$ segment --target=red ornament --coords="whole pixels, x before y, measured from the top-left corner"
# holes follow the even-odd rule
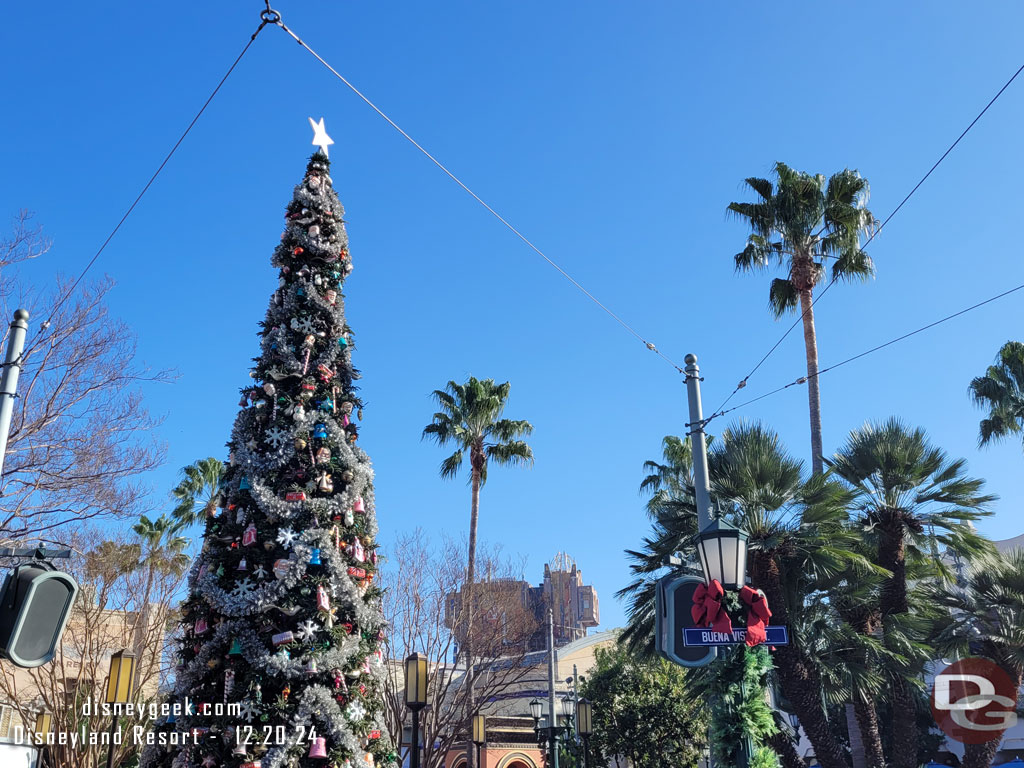
[[[297,256],[302,254],[305,250],[301,247],[297,247],[293,250],[293,254]]]
[[[306,500],[306,496],[305,492],[290,492],[286,494],[286,501],[302,501]]]
[[[349,566],[347,570],[348,575],[361,579],[366,578],[366,573],[365,569],[353,566]]]

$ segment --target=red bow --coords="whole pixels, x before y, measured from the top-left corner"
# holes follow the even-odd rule
[[[766,641],[766,625],[772,615],[765,597],[762,593],[744,585],[740,591],[740,597],[749,609],[747,613],[747,629],[745,642],[749,647],[754,647]]]
[[[731,636],[733,630],[731,621],[726,611],[722,608],[721,601],[725,594],[724,589],[718,580],[713,580],[710,585],[703,584],[699,585],[694,592],[693,599],[694,604],[690,612],[695,623],[700,626],[710,626],[714,632],[726,633]]]

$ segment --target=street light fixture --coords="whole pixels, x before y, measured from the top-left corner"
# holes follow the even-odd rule
[[[702,569],[707,583],[718,580],[726,590],[736,589],[746,582],[746,569],[748,534],[736,526],[721,518],[716,518],[700,532],[698,546]]]
[[[577,729],[583,741],[584,751],[584,768],[589,768],[589,738],[592,733],[592,704],[588,699],[584,698],[579,701],[577,705]]]
[[[405,703],[412,713],[412,727],[411,768],[419,768],[420,762],[419,737],[419,711],[425,707],[427,700],[428,674],[428,662],[427,657],[417,652],[407,657],[404,670],[405,676]]]
[[[539,722],[543,712],[543,702],[538,698],[536,698],[531,701],[529,705],[531,716],[535,722],[535,728],[539,727]]]
[[[486,717],[482,714],[478,714],[473,717],[473,742],[477,747],[477,765],[482,768],[483,764],[481,761],[481,746],[486,743]]]
[[[131,697],[134,679],[136,658],[133,652],[123,649],[111,655],[105,703],[110,704],[124,704],[129,702]],[[111,716],[110,737],[110,744],[108,752],[107,768],[111,768],[113,763],[115,727],[118,721],[118,709],[116,706]]]

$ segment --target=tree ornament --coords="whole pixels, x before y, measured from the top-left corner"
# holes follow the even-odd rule
[[[227,669],[224,674],[224,701],[226,702],[230,696],[233,690],[235,681],[235,672],[231,669]]]
[[[194,635],[200,635],[205,634],[208,630],[208,621],[204,618],[200,618],[196,620],[194,627]]]
[[[293,545],[297,535],[291,528],[280,529],[277,536],[277,540],[284,548],[291,548]]]
[[[326,745],[326,741],[325,737],[316,737],[312,741],[308,757],[316,759],[327,759]]]
[[[346,707],[345,714],[349,720],[355,721],[362,720],[366,713],[366,710],[363,704],[359,701],[353,701]]]
[[[324,364],[319,364],[317,367],[317,374],[321,381],[328,382],[335,376],[335,372],[330,369],[329,367]]]
[[[235,598],[245,599],[250,597],[256,585],[247,577],[246,577],[241,580],[236,582],[231,593]]]
[[[295,641],[295,635],[291,630],[272,635],[271,640],[275,647],[277,647],[291,643]]]
[[[290,695],[291,691],[290,686],[286,683],[282,691],[282,696],[285,701],[287,701]]]
[[[307,660],[306,671],[307,675],[312,676],[316,674],[318,670],[317,665],[315,658],[311,657]]]
[[[319,548],[312,548],[310,560],[308,565],[318,566],[322,565],[321,558],[321,553]]]
[[[296,636],[307,642],[312,640],[319,628],[313,621],[308,619],[299,625]]]
[[[241,644],[238,638],[234,638],[228,653],[230,655],[240,655],[242,652]]]
[[[273,564],[272,569],[277,579],[282,580],[287,576],[291,568],[291,562],[286,559],[277,559]]]
[[[326,425],[321,423],[314,426],[314,438],[321,439],[327,439],[328,435],[327,432]]]
[[[248,567],[245,558],[242,558],[239,563],[236,569],[238,571],[247,571]]]
[[[263,383],[263,389],[265,393],[269,396],[273,397],[276,392],[276,388],[274,384],[270,382]]]
[[[246,476],[241,476],[239,483],[239,490],[241,491],[246,490],[250,490],[251,488],[250,482]]]
[[[346,526],[350,526],[354,525],[354,512],[350,509],[346,509],[344,516],[344,522]]]
[[[311,334],[306,336],[303,342],[303,346],[305,349],[304,363],[302,372],[304,376],[307,372],[311,353],[316,340],[314,335]]]
[[[249,524],[243,533],[242,542],[242,546],[252,546],[256,544],[257,536],[257,531],[254,523],[249,523]]]
[[[288,433],[279,427],[275,426],[265,432],[264,442],[266,442],[276,449],[281,447],[288,437]]]
[[[294,443],[296,450],[299,451],[304,450],[308,444],[307,440],[303,437],[296,437]]]
[[[337,298],[337,291],[333,289],[329,289],[325,291],[325,298],[331,306],[336,306]]]
[[[318,484],[318,490],[322,493],[333,493],[333,484],[332,477],[329,473],[324,473],[319,477]]]
[[[328,611],[330,608],[330,603],[327,590],[322,584],[317,586],[317,594],[316,601],[317,609],[321,611]]]
[[[321,446],[316,452],[315,457],[315,464],[328,464],[331,459],[331,450],[325,446]]]
[[[253,574],[257,579],[262,580],[266,578],[267,572],[264,566],[261,564],[254,569]]]

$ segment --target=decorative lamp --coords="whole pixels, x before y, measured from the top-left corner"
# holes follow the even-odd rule
[[[541,718],[543,711],[543,702],[539,699],[536,698],[530,702],[529,706],[531,715],[535,722],[538,723]]]
[[[105,702],[109,704],[126,703],[130,700],[132,691],[136,657],[133,652],[123,649],[111,655],[109,675]]]
[[[726,590],[737,588],[745,584],[748,534],[736,526],[721,518],[716,518],[700,532],[698,546],[702,569],[707,583],[718,580]]]
[[[414,711],[418,711],[426,705],[427,701],[428,667],[426,656],[416,652],[407,657],[405,661],[405,702],[407,707]]]
[[[52,714],[46,711],[42,711],[37,714],[34,727],[34,732],[38,734],[48,734],[52,729]]]
[[[592,704],[588,699],[584,698],[579,701],[577,707],[577,729],[581,736],[589,736],[592,732]]]
[[[473,735],[472,740],[478,747],[486,742],[486,717],[482,714],[476,714],[473,718]]]

